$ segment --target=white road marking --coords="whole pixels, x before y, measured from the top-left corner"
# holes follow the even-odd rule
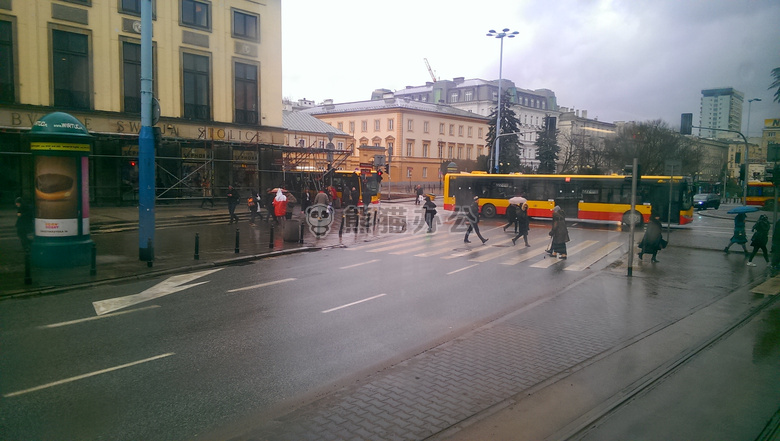
[[[446,275],[451,275],[464,270],[469,269],[473,267],[478,266],[478,264],[474,264],[463,268],[446,273]]]
[[[372,260],[355,264],[342,267],[338,268],[341,269],[348,269],[356,267],[363,265],[372,263],[377,262],[380,260],[378,259],[372,259]]]
[[[267,282],[250,286],[233,289],[226,291],[229,293],[250,290],[278,284],[298,280],[295,278],[289,278],[273,281]]]
[[[547,241],[545,245],[535,248],[525,248],[528,250],[526,252],[515,257],[510,258],[505,261],[501,262],[501,264],[506,265],[514,265],[521,262],[528,260],[546,252],[549,241]]]
[[[567,257],[574,255],[578,253],[584,249],[589,247],[599,242],[595,240],[588,240],[579,243],[573,247],[569,248],[567,251]],[[557,258],[550,257],[534,264],[530,265],[530,267],[541,268],[547,268],[555,264],[564,261]]]
[[[8,398],[56,386],[102,374],[125,368],[159,359],[173,355],[175,353],[167,353],[161,355],[109,368],[60,380],[31,388],[10,393],[3,395],[3,397]]]
[[[90,321],[111,317],[117,316],[130,313],[137,312],[160,307],[159,305],[151,305],[149,306],[135,309],[119,312],[113,313],[92,317],[68,321],[52,324],[47,325],[39,326],[40,329],[44,329],[60,327]]]
[[[607,256],[608,254],[622,246],[622,242],[610,242],[582,259],[580,259],[574,264],[565,268],[568,271],[581,271]]]
[[[364,250],[372,248],[385,246],[390,244],[399,242],[408,241],[415,237],[411,235],[406,235],[397,239],[387,240],[383,240],[366,244],[345,248],[347,250],[352,250],[350,251],[359,250]]]
[[[92,303],[97,315],[103,315],[130,306],[144,302],[170,294],[206,283],[208,281],[187,285],[183,285],[191,281],[221,270],[221,268],[173,276],[138,294],[95,302]]]
[[[485,262],[493,259],[516,251],[515,246],[509,246],[498,248],[496,250],[468,260],[478,262]],[[506,238],[503,240],[497,241],[497,243],[490,245],[500,245],[507,244],[511,243],[511,238],[507,239]]]
[[[326,310],[322,311],[322,313],[328,313],[342,309],[359,304],[365,302],[378,298],[382,297],[386,295],[387,294],[383,293],[378,295],[361,300],[347,304],[341,306]]]

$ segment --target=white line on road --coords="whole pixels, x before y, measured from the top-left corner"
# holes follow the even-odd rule
[[[295,278],[288,278],[274,281],[267,282],[255,285],[229,290],[226,292],[230,293],[254,289],[292,281],[298,280]]]
[[[359,304],[365,302],[378,298],[382,297],[386,295],[387,294],[383,293],[378,295],[361,300],[347,304],[334,308],[323,311],[321,312],[324,313],[328,313],[345,308]]]
[[[56,386],[83,379],[117,370],[152,361],[173,355],[175,353],[167,353],[161,355],[109,368],[89,373],[76,376],[38,386],[31,388],[10,393],[3,395],[3,397],[7,398],[24,394]]]
[[[342,267],[338,268],[341,269],[348,269],[360,266],[366,264],[374,263],[379,261],[379,259],[372,259],[372,260],[355,264]]]
[[[111,317],[117,316],[130,313],[137,312],[160,307],[159,305],[151,305],[149,306],[135,309],[113,313],[92,317],[68,321],[46,325],[39,326],[40,329],[54,328],[95,320]]]
[[[446,275],[451,275],[464,270],[469,269],[473,267],[478,266],[478,264],[474,264],[463,268],[446,273]]]

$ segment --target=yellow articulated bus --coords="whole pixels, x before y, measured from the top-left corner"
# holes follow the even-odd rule
[[[693,222],[693,186],[690,178],[681,176],[642,176],[637,186],[636,213],[631,214],[631,177],[612,175],[545,175],[523,174],[487,174],[483,172],[447,174],[444,180],[444,194],[443,209],[457,210],[471,202],[474,196],[479,196],[481,214],[487,218],[505,214],[509,198],[519,196],[527,199],[529,217],[551,218],[554,206],[561,206],[567,218],[588,221],[620,222],[629,225],[633,217],[635,225],[648,222],[653,207],[661,216],[662,221],[666,222],[669,209],[669,197],[671,192],[671,223],[681,225]]]

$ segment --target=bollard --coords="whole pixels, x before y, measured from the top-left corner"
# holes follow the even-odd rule
[[[25,252],[25,256],[24,263],[25,267],[24,284],[28,285],[32,284],[31,267],[31,261],[30,254],[29,252]]]
[[[95,277],[96,273],[96,259],[97,253],[96,248],[96,244],[93,243],[91,249],[91,264],[90,275]]]
[[[374,211],[373,222],[373,226],[375,229],[377,222],[377,210]]]
[[[152,241],[150,237],[147,241],[147,249],[150,250],[150,256],[148,261],[147,259],[147,267],[151,268],[153,266],[153,262],[154,256],[152,248]]]
[[[342,217],[338,235],[341,240],[343,232],[344,227],[346,214],[343,214]]]
[[[272,222],[268,222],[270,223],[269,238],[269,248],[273,248],[274,244],[274,223]]]
[[[305,223],[301,222],[300,228],[299,241],[297,241],[301,244],[305,243],[304,242],[303,236],[304,234],[304,224]]]
[[[239,229],[236,229],[235,244],[235,254],[238,254],[239,252]]]
[[[199,260],[199,233],[196,232],[195,237],[195,245],[194,260]]]

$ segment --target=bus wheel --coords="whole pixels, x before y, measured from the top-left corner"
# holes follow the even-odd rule
[[[633,221],[634,226],[643,226],[643,216],[637,211],[629,212],[624,213],[622,219],[622,223],[627,226],[630,226],[632,221]]]
[[[496,213],[496,209],[494,205],[490,204],[486,204],[482,206],[481,212],[482,216],[486,217],[487,218],[491,218],[495,217]]]

